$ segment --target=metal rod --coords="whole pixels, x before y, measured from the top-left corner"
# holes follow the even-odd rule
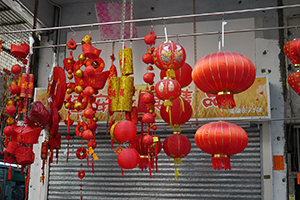
[[[231,11],[217,12],[208,13],[196,14],[187,15],[175,16],[165,17],[149,18],[141,19],[129,20],[125,20],[124,23],[144,22],[149,21],[156,21],[165,20],[178,19],[189,18],[198,17],[217,16],[222,15],[237,14],[253,12],[264,11],[274,10],[281,9],[297,8],[300,7],[300,4],[296,4],[294,5],[280,6],[270,7],[247,9]],[[119,24],[123,22],[121,21],[115,21],[111,22],[95,23],[87,24],[75,25],[56,27],[52,27],[35,29],[19,30],[14,31],[0,32],[0,35],[5,34],[10,34],[26,32],[44,31],[53,30],[58,30],[76,28],[82,28],[98,26],[106,25]]]
[[[248,29],[234,30],[228,31],[224,31],[224,34],[243,33],[246,32],[261,31],[265,31],[283,29],[290,29],[300,27],[300,25],[295,25],[297,26],[292,26],[274,27],[264,28]],[[197,36],[214,35],[220,34],[219,30],[214,32],[195,33],[189,34],[184,34],[172,35],[168,35],[168,38],[185,37]],[[38,49],[43,48],[49,48],[60,47],[64,47],[67,45],[65,44],[61,44],[57,45],[39,46],[33,47]],[[90,42],[93,44],[100,44],[107,43],[120,42],[120,40],[109,40],[105,41],[96,41]],[[144,40],[144,37],[140,37],[142,38],[138,38],[124,39],[123,42],[128,41],[137,41]],[[163,39],[166,37],[164,36],[157,36],[157,39]],[[77,43],[77,45],[81,45],[81,43]]]

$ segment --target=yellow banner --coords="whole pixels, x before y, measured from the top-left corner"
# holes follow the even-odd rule
[[[215,96],[210,94],[205,93],[197,89],[193,83],[188,86],[189,87],[182,88],[182,92],[181,96],[185,99],[192,105],[193,111],[192,119],[198,118],[199,120],[203,119],[216,118],[270,118],[269,99],[269,90],[268,83],[266,78],[256,78],[254,84],[247,90],[239,94],[233,95],[236,103],[236,107],[232,109],[228,109],[220,110],[217,105]],[[108,100],[107,89],[105,88],[96,95],[96,102],[98,106],[96,116],[100,121],[107,121],[108,113]],[[46,94],[47,92],[45,88],[36,88],[35,95],[35,101],[41,101],[46,104]],[[133,97],[133,105],[137,106],[138,101],[139,91],[145,89],[147,85],[135,85],[135,94]],[[161,119],[160,114],[160,108],[163,101],[155,97],[155,110],[157,114],[156,119]],[[63,106],[62,109],[59,111],[61,115],[63,120],[66,119],[67,111]],[[75,120],[78,114],[82,113],[73,109],[71,112],[71,119]],[[72,99],[77,99],[78,94],[74,93],[72,95]]]

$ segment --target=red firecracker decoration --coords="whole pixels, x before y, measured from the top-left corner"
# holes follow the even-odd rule
[[[300,39],[295,39],[290,41],[289,41],[285,44],[283,48],[284,52],[289,59],[293,64],[295,67],[299,67],[300,63]]]
[[[138,153],[135,149],[131,148],[130,148],[122,150],[118,155],[117,160],[117,161],[119,165],[121,168],[122,176],[123,174],[123,169],[132,169],[136,167],[138,165],[140,157]]]
[[[176,70],[180,68],[184,63],[186,59],[186,54],[184,49],[180,44],[168,41],[162,44],[157,46],[154,51],[153,54],[153,60],[155,65],[160,69],[165,71],[172,70]]]
[[[167,106],[172,106],[172,100],[173,100],[179,97],[181,93],[181,87],[179,83],[175,80],[168,78],[167,78],[160,80],[155,86],[155,90],[156,96],[160,99],[164,100],[164,105]]]
[[[290,87],[299,95],[300,95],[300,72],[298,69],[298,71],[293,73],[288,76],[287,81]]]
[[[195,142],[200,149],[207,153],[212,155],[212,161],[213,169],[231,169],[230,160],[230,156],[237,154],[243,151],[246,147],[248,143],[248,138],[247,134],[244,129],[234,124],[226,122],[218,121],[220,122],[212,122],[204,125],[198,129],[195,135]]]
[[[217,52],[208,55],[202,58],[196,63],[192,72],[192,78],[196,86],[203,92],[212,94],[216,95],[217,102],[220,108],[232,108],[236,107],[233,95],[244,91],[250,87],[253,83],[255,79],[256,72],[255,67],[251,61],[246,57],[241,54],[233,52]]]

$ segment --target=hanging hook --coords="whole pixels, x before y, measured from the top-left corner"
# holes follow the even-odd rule
[[[221,49],[221,33],[219,30],[218,35],[218,50],[220,53]]]
[[[72,34],[72,39],[73,37],[74,36],[76,35],[76,32],[72,27],[71,25],[70,29],[73,33]]]
[[[165,41],[168,41],[167,30],[166,25],[166,21],[164,21],[164,31],[165,37]]]
[[[224,35],[225,29],[224,31],[225,28],[225,24],[226,26],[227,22],[223,20],[222,23],[222,51],[224,51],[224,43],[225,43],[224,39]]]
[[[297,37],[296,31],[297,31],[298,26],[295,26],[293,33],[294,39],[298,38]]]
[[[151,28],[153,28],[153,19],[151,19]]]
[[[177,33],[176,36],[176,42],[179,43],[179,38]]]

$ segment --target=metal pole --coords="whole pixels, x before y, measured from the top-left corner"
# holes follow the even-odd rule
[[[222,15],[237,14],[253,12],[264,11],[274,10],[281,9],[297,8],[300,7],[300,4],[297,4],[293,5],[282,6],[268,7],[261,8],[247,9],[231,11],[217,12],[198,14],[187,15],[175,16],[165,17],[149,18],[141,19],[129,20],[125,20],[124,23],[144,22],[149,21],[156,21],[165,20],[178,19],[189,18],[198,17],[217,16]],[[85,24],[77,25],[65,26],[57,27],[41,28],[37,29],[19,30],[14,31],[0,32],[0,36],[2,34],[10,34],[26,32],[43,31],[54,30],[71,29],[78,28],[82,28],[105,25],[118,24],[122,23],[122,21],[115,21],[111,22],[97,23]]]
[[[289,29],[296,28],[300,27],[300,25],[296,25],[298,26],[292,26],[274,27],[264,28],[248,29],[234,30],[228,31],[224,31],[224,34],[243,33],[246,32],[261,31],[265,31],[283,29]],[[214,32],[195,33],[189,34],[184,34],[172,35],[168,35],[168,38],[185,37],[197,36],[214,35],[220,34],[219,30]],[[64,47],[66,47],[66,44],[61,44],[57,45],[39,46],[33,47],[34,49],[37,48],[37,49],[44,48]],[[93,41],[92,44],[98,44],[109,43],[120,42],[120,40],[108,40],[106,41]],[[144,36],[140,38],[123,39],[122,41],[137,41],[144,40]],[[164,36],[157,36],[157,39],[163,39],[166,37]],[[77,45],[81,45],[81,43],[77,43]]]

